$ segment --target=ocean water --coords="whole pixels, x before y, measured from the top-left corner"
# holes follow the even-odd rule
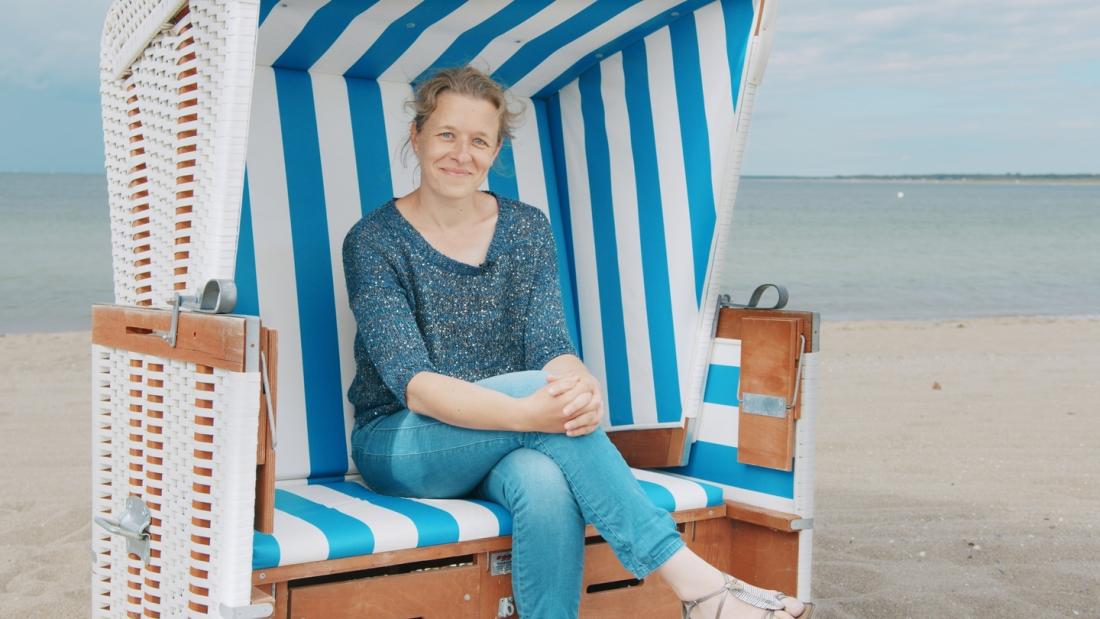
[[[758,282],[784,283],[791,291],[791,308],[819,310],[824,319],[933,319],[1012,314],[1100,314],[1100,185],[887,182],[745,179],[741,185],[735,212],[729,269],[721,288],[743,303]],[[112,301],[110,246],[105,180],[102,176],[0,174],[0,333],[89,329],[91,303]]]
[[[746,179],[741,185],[735,210],[730,269],[722,290],[731,290],[735,301],[744,303],[756,283],[777,282],[787,285],[792,295],[789,307],[819,311],[824,319],[932,319],[1002,315],[1100,315],[1100,184],[876,182]]]
[[[81,330],[90,329],[90,307],[92,303],[113,301],[106,181],[103,175],[0,174],[0,333]]]

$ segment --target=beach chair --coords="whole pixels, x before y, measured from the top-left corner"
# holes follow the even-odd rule
[[[690,547],[729,573],[809,600],[813,505],[813,425],[817,369],[817,316],[812,313],[734,305],[720,290],[749,116],[768,53],[775,0],[516,1],[392,0],[116,0],[102,34],[101,81],[113,252],[115,304],[93,307],[93,616],[352,617],[506,617],[516,615],[510,584],[510,514],[490,501],[389,498],[364,487],[349,454],[352,411],[344,395],[353,375],[354,324],[344,288],[340,246],[346,231],[369,210],[415,187],[415,175],[402,152],[412,86],[435,68],[473,63],[503,83],[523,110],[523,123],[504,147],[485,189],[530,203],[546,213],[554,229],[567,324],[579,353],[605,387],[608,432],[652,500],[672,514]],[[589,526],[581,614],[589,617],[676,616],[679,603],[658,576],[635,580]]]

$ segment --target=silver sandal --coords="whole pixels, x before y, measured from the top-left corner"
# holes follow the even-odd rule
[[[786,609],[781,600],[788,596],[784,594],[766,590],[743,582],[723,573],[725,581],[722,588],[710,594],[692,601],[682,601],[682,619],[689,619],[691,613],[699,605],[717,596],[722,595],[714,619],[720,618],[726,599],[723,595],[728,594],[751,606],[768,611],[761,619],[774,619],[774,611]],[[810,619],[813,611],[813,604],[806,604],[803,613],[796,619]]]

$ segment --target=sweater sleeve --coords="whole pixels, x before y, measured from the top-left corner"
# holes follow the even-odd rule
[[[411,378],[421,371],[435,372],[414,314],[412,301],[406,288],[402,285],[396,269],[375,244],[371,243],[367,233],[362,227],[355,227],[346,237],[343,246],[343,260],[350,305],[356,320],[358,336],[363,343],[367,356],[378,372],[383,382],[403,407],[407,407],[406,389]]]
[[[534,280],[525,325],[524,339],[525,345],[525,366],[529,369],[540,369],[553,359],[564,354],[576,354],[569,335],[563,311],[555,244],[551,227],[545,215],[539,212],[533,227],[532,253]]]

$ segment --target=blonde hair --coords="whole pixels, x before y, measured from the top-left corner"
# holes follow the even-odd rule
[[[460,67],[441,69],[416,87],[413,100],[407,103],[414,115],[413,122],[416,132],[420,131],[426,121],[436,109],[439,96],[446,92],[450,92],[490,102],[499,112],[499,122],[497,146],[501,145],[505,139],[513,137],[513,129],[522,111],[509,109],[504,89],[488,75],[480,70],[468,65]]]

